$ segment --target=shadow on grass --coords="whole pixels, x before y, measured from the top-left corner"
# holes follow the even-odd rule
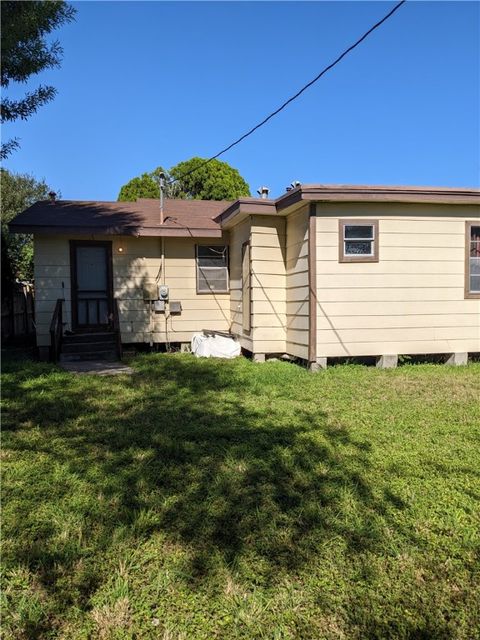
[[[203,580],[221,559],[231,565],[262,562],[261,579],[268,584],[280,571],[299,570],[319,547],[340,536],[346,549],[375,551],[382,547],[383,521],[389,510],[405,506],[392,494],[373,491],[369,479],[369,443],[355,441],[344,428],[330,424],[320,409],[310,413],[294,398],[280,392],[278,382],[263,385],[262,395],[255,398],[258,387],[251,370],[193,358],[160,356],[139,359],[139,372],[131,378],[104,379],[82,378],[62,374],[38,375],[52,369],[36,365],[36,376],[7,375],[2,393],[11,404],[9,448],[33,460],[46,458],[66,469],[73,482],[56,482],[54,473],[42,479],[39,466],[37,486],[24,486],[17,495],[23,506],[18,512],[18,527],[27,531],[16,547],[19,560],[41,573],[45,588],[55,589],[59,567],[73,566],[92,545],[97,552],[107,551],[119,534],[139,540],[159,531],[173,541],[185,544],[191,552],[190,581]],[[75,500],[72,507],[80,519],[84,543],[62,545],[51,522],[28,532],[28,521],[21,521],[23,511],[34,509],[44,500],[61,504],[75,493],[86,493],[83,499]],[[96,586],[93,578],[82,587],[86,598]],[[30,435],[38,423],[40,434]]]

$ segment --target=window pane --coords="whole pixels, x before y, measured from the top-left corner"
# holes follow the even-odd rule
[[[345,225],[344,230],[344,235],[345,239],[373,239],[373,225]]]
[[[472,239],[470,243],[470,256],[475,257],[480,257],[480,237],[479,240],[476,240]]]
[[[480,276],[470,276],[470,292],[475,293],[480,293]]]
[[[221,256],[215,257],[203,257],[198,259],[198,263],[199,267],[221,267],[225,266],[225,260]]]
[[[213,246],[197,246],[197,281],[198,291],[203,292],[228,291],[228,264],[227,247],[219,245]]]
[[[198,246],[197,253],[199,266],[226,266],[227,262],[227,251],[225,246]]]
[[[214,291],[224,291],[228,290],[228,276],[226,267],[216,268],[203,268],[199,267],[198,272],[198,290],[203,292]]]
[[[471,257],[469,263],[470,261],[470,291],[475,293],[480,292],[480,257]]]
[[[92,246],[88,247],[77,247],[76,253],[77,263],[77,285],[80,290],[107,290],[107,280],[106,251],[105,247]]]
[[[372,241],[352,241],[350,240],[345,242],[345,255],[372,255]]]

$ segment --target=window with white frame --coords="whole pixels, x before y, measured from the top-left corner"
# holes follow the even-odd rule
[[[480,297],[480,225],[467,222],[466,245],[466,282],[465,291],[466,297]]]
[[[229,291],[228,256],[228,247],[221,245],[197,245],[196,250],[197,282],[197,293],[225,293]]]
[[[364,220],[340,220],[339,225],[339,238],[340,242],[339,251],[339,258],[340,262],[374,262],[378,261],[378,221]]]

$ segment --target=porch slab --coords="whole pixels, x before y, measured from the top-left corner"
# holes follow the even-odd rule
[[[130,375],[134,373],[134,370],[130,367],[119,361],[114,362],[101,360],[90,360],[86,361],[82,361],[64,362],[58,363],[60,367],[69,372],[77,374],[83,374],[105,376],[110,376],[124,374]]]

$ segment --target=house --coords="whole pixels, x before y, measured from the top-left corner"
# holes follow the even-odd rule
[[[38,202],[18,216],[10,225],[11,232],[34,234],[37,342],[42,356],[77,337],[86,341],[85,332],[117,332],[118,343],[189,343],[194,332],[205,330],[232,332],[257,361],[271,354],[287,354],[304,360],[313,369],[325,366],[328,358],[351,356],[376,356],[380,366],[395,365],[398,354],[448,354],[451,363],[465,363],[468,353],[480,352],[480,190],[461,188],[299,185],[278,198],[242,198],[234,202],[167,200],[162,213],[156,200],[139,200],[133,203],[54,201]]]

